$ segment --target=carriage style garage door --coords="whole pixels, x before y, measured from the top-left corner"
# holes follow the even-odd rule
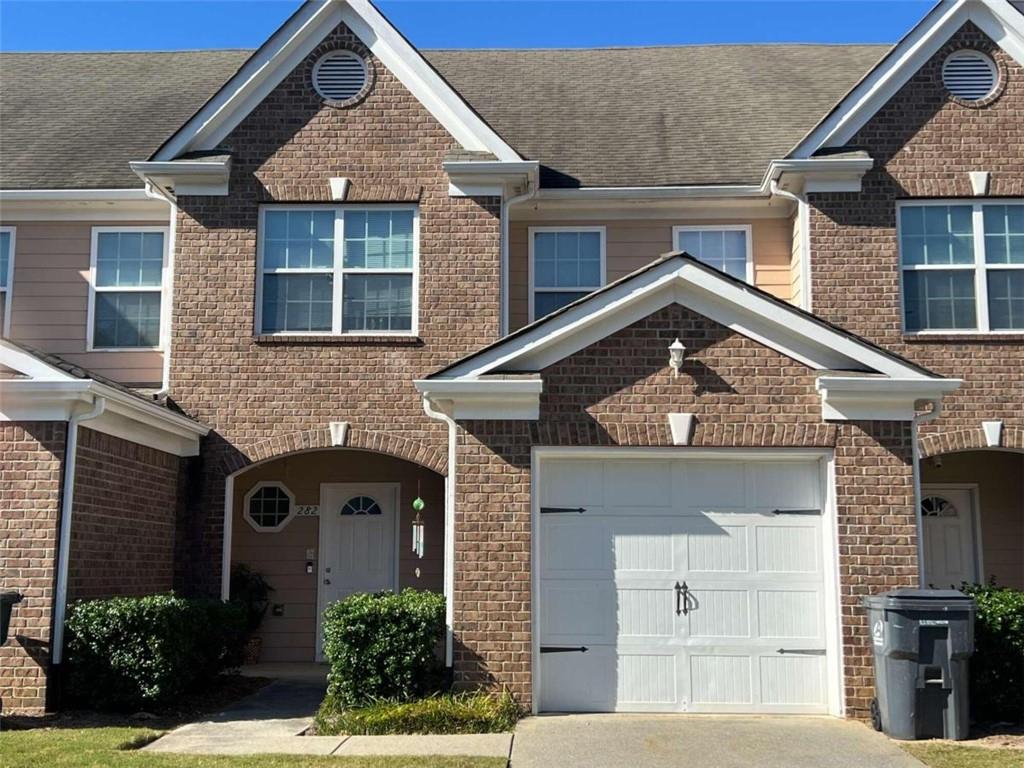
[[[536,544],[539,656],[539,709],[543,711],[650,711],[823,713],[828,711],[829,654],[826,624],[835,618],[829,606],[832,579],[826,578],[832,539],[823,529],[822,466],[819,460],[651,459],[545,459],[539,463],[539,536]]]

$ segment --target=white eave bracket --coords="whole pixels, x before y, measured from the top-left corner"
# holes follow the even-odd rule
[[[874,160],[869,157],[818,157],[805,159],[783,159],[770,161],[762,186],[770,190],[772,182],[776,182],[779,188],[789,192],[800,193],[829,192],[860,192],[863,176],[874,167]]]
[[[918,404],[922,402],[940,402],[944,396],[956,390],[962,383],[960,379],[923,378],[896,378],[853,376],[822,376],[817,379],[816,388],[820,393],[822,404],[822,416],[824,420],[912,421],[918,410]]]
[[[535,161],[474,161],[452,160],[443,162],[442,167],[449,177],[449,195],[453,197],[496,196],[515,196],[537,188],[539,181],[539,163]]]
[[[417,391],[435,405],[436,409],[457,420],[486,419],[513,420],[535,420],[539,418],[540,396],[544,385],[539,377],[519,380],[466,378],[461,379],[429,379],[413,381]]]
[[[179,195],[197,195],[226,196],[229,192],[231,161],[230,155],[214,159],[159,161],[133,161],[129,164],[133,172],[146,182],[151,184],[174,199]]]

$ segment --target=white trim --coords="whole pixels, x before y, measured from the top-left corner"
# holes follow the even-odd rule
[[[465,420],[472,419],[532,420],[540,418],[540,396],[543,390],[543,381],[539,378],[520,380],[463,379],[457,380],[433,379],[415,380],[414,385],[419,393],[432,402],[447,402],[446,412],[453,418]]]
[[[755,290],[691,260],[678,257],[667,260],[572,306],[560,314],[446,370],[442,378],[474,377],[501,371],[537,371],[670,304],[678,303],[815,369],[873,371],[900,378],[932,379],[914,366],[824,324],[781,302],[772,301]]]
[[[983,334],[995,337],[1002,335],[1018,335],[1024,332],[1024,328],[1010,329],[991,329],[989,317],[988,272],[1024,270],[1024,263],[990,263],[986,261],[984,218],[984,208],[994,206],[1024,206],[1024,198],[945,198],[921,200],[896,200],[896,232],[899,278],[900,328],[903,334],[916,337]],[[974,279],[976,321],[974,329],[923,329],[912,331],[906,327],[905,273],[912,272],[944,271],[973,271]],[[922,207],[969,207],[972,211],[973,262],[962,264],[935,264],[903,265],[902,209]]]
[[[451,134],[462,146],[471,151],[489,151],[500,160],[520,160],[520,156],[481,119],[368,0],[315,0],[301,6],[260,48],[216,94],[157,151],[154,160],[171,160],[189,150],[209,150],[218,146],[234,129],[340,23],[344,23]]]
[[[922,483],[920,498],[918,502],[919,507],[926,497],[944,489],[969,491],[971,507],[970,513],[972,518],[970,522],[970,529],[975,560],[975,577],[976,583],[985,583],[985,573],[983,561],[983,546],[981,520],[980,489],[980,484],[976,482],[938,482],[934,483]],[[923,577],[923,559],[922,561],[922,579]],[[922,530],[923,534],[923,515],[922,517]]]
[[[550,188],[538,190],[537,198],[543,200],[570,200],[591,201],[607,199],[614,200],[655,200],[689,198],[705,199],[747,197],[762,197],[767,196],[761,185],[692,185],[688,186],[628,187],[600,187]]]
[[[0,202],[15,201],[47,202],[58,201],[137,201],[141,202],[149,200],[144,187],[137,188],[79,189],[0,190]]]
[[[284,482],[272,480],[258,481],[246,494],[243,500],[242,511],[243,517],[253,530],[259,533],[277,533],[284,529],[295,517],[297,508],[294,495]],[[250,503],[254,495],[262,488],[278,488],[288,497],[288,513],[282,522],[274,526],[264,526],[257,523],[250,515]]]
[[[822,147],[840,147],[846,145],[857,133],[967,21],[972,21],[1018,63],[1024,64],[1024,16],[1006,0],[955,0],[951,2],[940,2],[896,45],[894,49],[845,96],[833,111],[805,136],[790,155],[797,158],[806,158]]]
[[[166,296],[170,276],[168,267],[169,227],[165,226],[95,226],[91,228],[90,245],[90,263],[87,277],[88,287],[86,342],[86,352],[104,351],[111,352],[146,351],[157,351],[162,352],[166,349],[168,340],[166,334],[168,328],[170,312]],[[142,293],[158,293],[160,297],[160,306],[159,339],[156,347],[98,347],[94,345],[95,302],[97,293],[105,292]],[[163,255],[160,286],[111,286],[99,287],[96,283],[96,269],[98,253],[98,238],[101,233],[161,233],[163,237]]]
[[[0,286],[0,291],[4,296],[4,313],[0,320],[0,335],[6,338],[10,338],[13,301],[16,245],[16,227],[10,226],[0,226],[0,234],[5,233],[9,234],[8,266],[5,286]]]
[[[911,421],[917,415],[917,402],[941,400],[944,395],[952,393],[963,383],[960,379],[912,378],[879,378],[860,376],[821,376],[816,381],[815,385],[821,396],[823,420],[854,420]]]
[[[530,531],[540,532],[540,474],[544,460],[562,458],[695,459],[715,459],[737,461],[817,461],[821,469],[821,481],[826,492],[822,500],[823,572],[827,599],[824,618],[827,655],[828,715],[841,716],[845,713],[844,700],[842,621],[840,606],[840,578],[838,550],[838,509],[835,492],[835,459],[833,451],[826,449],[724,448],[661,447],[653,448],[608,447],[559,447],[533,446],[530,452]],[[537,715],[540,711],[541,672],[540,655],[539,579],[535,570],[539,563],[539,536],[534,534],[531,538],[530,579],[531,602],[530,617],[532,682],[531,714]]]
[[[258,218],[256,275],[254,318],[254,334],[260,336],[286,337],[291,336],[307,337],[342,338],[366,336],[383,336],[401,338],[416,338],[419,331],[420,267],[420,221],[419,206],[411,203],[393,204],[315,204],[265,204],[260,206]],[[282,268],[264,271],[265,218],[266,212],[283,210],[307,211],[328,210],[334,213],[334,259],[332,268]],[[333,275],[332,329],[328,331],[282,331],[270,332],[263,330],[263,283],[265,274],[300,274]],[[413,215],[413,251],[411,268],[396,268],[380,269],[344,267],[345,216],[347,212],[378,212],[410,211]],[[410,275],[412,279],[411,328],[403,330],[364,330],[346,331],[343,326],[344,279],[346,275]]]
[[[225,486],[222,543],[221,584],[221,600],[226,601],[230,600],[231,554],[232,547],[233,527],[234,483],[236,477],[250,467],[246,467],[228,475],[225,479]]]
[[[575,293],[587,293],[601,288],[607,281],[606,263],[607,235],[605,226],[539,226],[528,228],[528,309],[530,323],[535,319],[535,293],[539,292],[554,293],[562,292]],[[542,233],[595,233],[599,234],[600,285],[572,287],[550,287],[538,288],[535,284],[535,235]]]
[[[672,227],[672,250],[683,251],[679,242],[679,235],[684,232],[715,232],[738,231],[744,232],[745,237],[746,279],[747,283],[754,284],[755,277],[752,238],[752,224],[709,224],[701,225],[676,225]],[[699,254],[689,254],[699,260],[704,261]]]
[[[227,196],[229,189],[231,156],[220,159],[206,161],[190,160],[160,161],[130,161],[129,165],[132,171],[145,182],[157,187],[171,197],[171,188],[174,195],[196,195]]]

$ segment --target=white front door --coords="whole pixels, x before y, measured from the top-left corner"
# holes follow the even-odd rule
[[[972,489],[937,485],[924,485],[922,489],[922,529],[924,556],[924,577],[926,585],[938,588],[959,588],[963,582],[973,583],[979,581],[975,532],[975,514]]]
[[[821,466],[818,461],[652,460],[552,460],[540,462],[538,563],[539,709],[550,711],[644,711],[825,713],[829,709],[828,597]]]
[[[397,543],[396,516],[399,488],[397,484],[346,484],[321,484],[319,555],[320,579],[318,598],[317,660],[322,660],[322,623],[324,610],[332,603],[354,593],[392,590],[397,587],[396,558]]]

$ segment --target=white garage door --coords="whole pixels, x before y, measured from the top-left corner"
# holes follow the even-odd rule
[[[653,460],[647,459],[581,460],[545,459],[540,465],[539,587],[540,709],[544,711],[648,711],[820,713],[828,710],[825,563],[823,552],[821,469],[818,461]]]

